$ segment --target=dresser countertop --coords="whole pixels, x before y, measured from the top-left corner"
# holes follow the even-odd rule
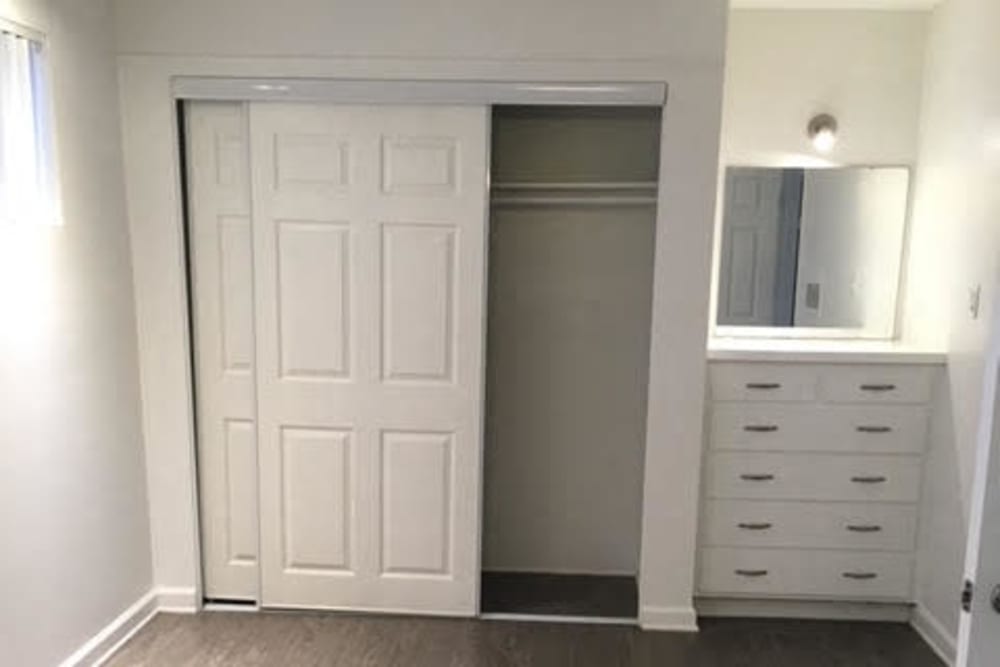
[[[838,363],[921,364],[938,365],[947,363],[947,354],[941,351],[934,351],[903,344],[896,341],[747,338],[710,338],[707,349],[707,358],[711,361]]]

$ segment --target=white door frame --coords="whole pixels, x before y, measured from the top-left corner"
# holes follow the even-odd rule
[[[996,559],[1000,554],[996,548],[998,531],[989,527],[991,519],[995,521],[1000,502],[998,491],[1000,480],[1000,306],[999,299],[993,310],[993,320],[986,348],[979,420],[977,432],[976,459],[965,559],[965,580],[973,583],[973,596],[969,613],[963,610],[960,617],[956,664],[960,667],[978,667],[981,663],[981,647],[974,645],[990,632],[982,626],[992,621],[996,625],[997,619],[991,600],[994,587],[1000,584]]]
[[[136,302],[154,577],[163,607],[196,611],[202,604],[190,353],[178,133],[174,84],[186,77],[237,79],[274,74],[300,79],[380,81],[380,88],[397,81],[528,82],[513,85],[519,96],[510,102],[527,103],[525,87],[550,94],[538,101],[551,104],[553,91],[562,96],[575,89],[591,91],[577,103],[595,104],[595,80],[642,84],[668,80],[671,94],[664,112],[655,268],[644,506],[657,508],[656,517],[644,511],[639,617],[644,628],[696,630],[693,602],[695,548],[707,333],[711,245],[721,120],[722,62],[661,59],[630,61],[417,61],[397,59],[272,59],[153,56],[123,56],[119,60],[124,146]]]
[[[463,106],[489,107],[502,104],[656,106],[662,109],[666,102],[666,85],[653,83],[608,83],[586,84],[551,83],[398,81],[393,82],[326,80],[180,77],[172,82],[172,97],[178,101],[223,101],[243,104],[246,110],[254,102],[349,105]],[[480,464],[477,509],[481,515],[484,501],[483,470]],[[486,334],[484,321],[479,367],[486,369]],[[481,569],[482,525],[479,521],[477,567]],[[199,564],[203,563],[203,534],[199,529]],[[189,298],[194,288],[188,277],[185,288]],[[202,570],[198,584],[203,596],[204,574]],[[485,384],[479,390],[480,401],[485,401]],[[186,251],[191,262],[192,246],[189,242]],[[480,598],[478,580],[475,585],[477,602]],[[489,217],[487,213],[485,237],[488,238]],[[481,405],[481,419],[485,419],[485,406]],[[191,377],[196,379],[196,371],[192,366]],[[259,584],[257,605],[261,605]],[[197,458],[197,433],[194,444]],[[191,165],[184,165],[189,174]],[[190,222],[186,221],[188,235]],[[480,424],[480,433],[486,425]],[[261,553],[267,548],[262,544]],[[257,568],[262,566],[259,558]]]

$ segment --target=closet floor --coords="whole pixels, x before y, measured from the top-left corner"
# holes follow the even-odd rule
[[[495,613],[558,616],[621,618],[636,619],[638,611],[637,587],[635,578],[618,576],[568,575],[534,573],[485,572],[482,578],[482,613]]]

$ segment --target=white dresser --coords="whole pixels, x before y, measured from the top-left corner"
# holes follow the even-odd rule
[[[698,595],[703,598],[738,598],[875,602],[907,602],[912,599],[915,550],[924,455],[928,439],[929,407],[940,367],[924,363],[829,363],[727,360],[710,362],[708,411],[698,567]]]

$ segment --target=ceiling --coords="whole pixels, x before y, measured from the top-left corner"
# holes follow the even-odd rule
[[[942,0],[731,0],[731,7],[737,9],[841,9],[845,10],[868,9],[923,10],[929,9],[939,4]]]

